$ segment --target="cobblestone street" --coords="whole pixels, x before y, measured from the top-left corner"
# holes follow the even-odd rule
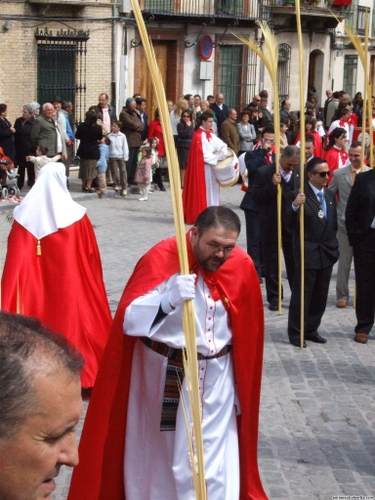
[[[351,298],[350,306],[344,310],[335,308],[335,266],[327,308],[319,333],[328,339],[327,345],[308,343],[308,347],[302,350],[289,345],[286,332],[288,304],[290,295],[287,283],[284,279],[284,297],[282,314],[271,312],[265,307],[266,332],[262,397],[260,419],[259,462],[263,483],[270,499],[330,499],[340,495],[356,495],[351,498],[375,495],[375,339],[373,333],[367,345],[356,344],[353,340],[355,316]],[[111,309],[114,314],[124,287],[138,259],[155,243],[174,234],[174,229],[170,193],[157,191],[149,196],[149,201],[141,203],[135,193],[124,198],[109,196],[99,200],[95,194],[83,195],[80,191],[77,175],[74,171],[71,178],[71,191],[73,198],[86,207],[94,227],[101,253],[105,281]],[[237,212],[243,223],[243,231],[239,239],[239,245],[246,250],[245,222],[242,210],[238,208],[243,194],[237,186],[222,190],[222,202]],[[1,253],[3,265],[10,224],[6,219],[9,206],[0,206]],[[54,500],[66,500],[70,473],[65,467],[60,474]],[[355,286],[351,275],[351,293]]]

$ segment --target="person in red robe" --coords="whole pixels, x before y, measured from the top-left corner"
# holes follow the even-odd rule
[[[133,302],[173,277],[180,270],[176,238],[170,238],[156,245],[140,259],[125,289],[119,305],[91,399],[82,434],[79,451],[80,463],[74,470],[69,493],[68,500],[106,500],[110,499],[123,500],[136,498],[126,496],[124,482],[124,459],[128,444],[125,440],[129,415],[133,410],[128,408],[131,389],[131,378],[134,374],[133,356],[143,343],[134,336],[124,335],[124,315],[126,325],[128,309],[133,307]],[[239,495],[232,500],[263,500],[267,499],[260,480],[257,461],[258,426],[264,334],[263,307],[258,277],[252,261],[244,251],[234,244],[226,249],[219,235],[225,228],[221,223],[206,230],[198,237],[201,218],[208,214],[234,214],[229,208],[216,206],[207,208],[199,217],[195,226],[187,234],[189,269],[202,279],[210,291],[216,308],[225,309],[232,337],[231,343],[232,349],[225,357],[232,356],[234,377],[241,411],[237,418],[239,473]],[[147,435],[150,431],[150,424],[139,437],[138,449],[134,453],[142,453],[143,448],[148,446]],[[213,229],[215,238],[209,241],[210,246],[218,245],[217,238],[222,244],[206,259],[204,255],[210,248],[205,240]],[[160,457],[161,450],[153,449],[155,466],[166,457]],[[148,484],[149,476],[144,474],[144,484]],[[166,477],[167,485],[174,491],[174,484],[169,484]],[[155,374],[155,385],[160,382]]]
[[[19,313],[37,318],[52,329],[61,332],[75,346],[79,349],[85,360],[85,366],[81,377],[82,387],[87,388],[93,387],[101,359],[108,337],[112,320],[103,280],[100,255],[92,225],[86,214],[86,209],[73,201],[67,189],[64,165],[60,163],[48,163],[42,168],[35,184],[19,206],[14,209],[14,221],[9,235],[7,252],[1,284],[2,296],[1,309],[15,313]]]
[[[327,186],[329,185],[333,177],[333,173],[336,169],[341,168],[345,166],[348,159],[348,154],[345,149],[347,144],[347,130],[340,127],[338,127],[333,130],[329,136],[328,145],[324,148],[324,152],[323,157],[327,163],[329,167],[330,175],[327,182]]]

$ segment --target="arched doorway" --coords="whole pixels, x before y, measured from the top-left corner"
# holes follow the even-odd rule
[[[318,99],[318,106],[320,107],[323,105],[320,101],[322,95],[323,87],[323,71],[324,55],[321,50],[318,49],[311,52],[309,61],[308,82],[308,89],[312,86],[316,88],[316,92]]]

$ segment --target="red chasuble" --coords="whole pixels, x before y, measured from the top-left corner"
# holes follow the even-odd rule
[[[15,220],[8,239],[8,248],[2,280],[2,309],[8,311],[35,317],[52,329],[62,333],[75,346],[79,349],[85,360],[85,365],[81,379],[83,387],[93,387],[101,359],[108,337],[112,321],[102,275],[102,266],[94,231],[88,218],[85,214],[80,220],[41,239],[41,255],[37,256],[37,239],[26,229]]]
[[[74,469],[68,500],[125,500],[123,473],[126,421],[133,349],[137,339],[123,334],[123,323],[125,310],[132,301],[146,293],[180,270],[175,237],[160,243],[151,249],[138,263],[124,291],[119,305],[91,399],[79,447],[80,464]],[[240,500],[267,500],[260,480],[257,459],[258,425],[264,337],[263,305],[258,277],[251,259],[240,247],[235,247],[229,259],[215,273],[203,272],[204,279],[208,286],[219,295],[218,299],[226,303],[232,329],[234,369],[242,414],[237,418],[240,455],[240,481],[241,487]],[[197,269],[198,264],[195,259],[188,240],[189,264],[191,270]]]
[[[185,223],[190,224],[194,224],[199,214],[207,208],[205,169],[201,137],[203,133],[207,133],[200,127],[193,136],[189,152],[183,189],[183,204]]]

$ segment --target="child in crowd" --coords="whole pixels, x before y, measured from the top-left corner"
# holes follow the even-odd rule
[[[162,181],[162,170],[160,167],[160,159],[158,155],[158,146],[159,140],[155,137],[151,137],[149,141],[151,150],[152,170],[152,179],[157,185],[161,191],[166,191]]]
[[[109,165],[114,186],[114,191],[119,191],[119,184],[121,187],[121,194],[126,197],[127,193],[127,181],[126,162],[129,157],[129,150],[127,140],[124,134],[120,131],[122,124],[120,121],[114,121],[111,128],[112,131],[107,136],[110,142],[109,147]]]
[[[151,158],[152,152],[150,147],[145,147],[141,150],[142,156],[142,160],[138,163],[135,176],[135,180],[138,184],[138,185],[142,190],[142,196],[138,201],[148,201],[148,196],[149,188],[151,180],[151,172],[152,160]]]
[[[1,146],[0,148],[0,183],[3,187],[5,186],[7,182],[7,178],[14,178],[16,174],[14,167],[14,163],[13,163],[12,159],[5,155]]]
[[[34,163],[35,179],[36,180],[40,170],[43,166],[49,162],[56,162],[61,159],[61,155],[59,154],[51,158],[47,157],[48,151],[49,151],[48,146],[38,145],[36,149],[36,156],[26,156],[26,160]]]
[[[106,173],[108,164],[107,163],[109,156],[109,147],[110,141],[108,136],[103,136],[99,143],[100,157],[97,163],[98,165],[98,182],[99,186],[96,191],[100,198],[107,192],[106,186]]]

